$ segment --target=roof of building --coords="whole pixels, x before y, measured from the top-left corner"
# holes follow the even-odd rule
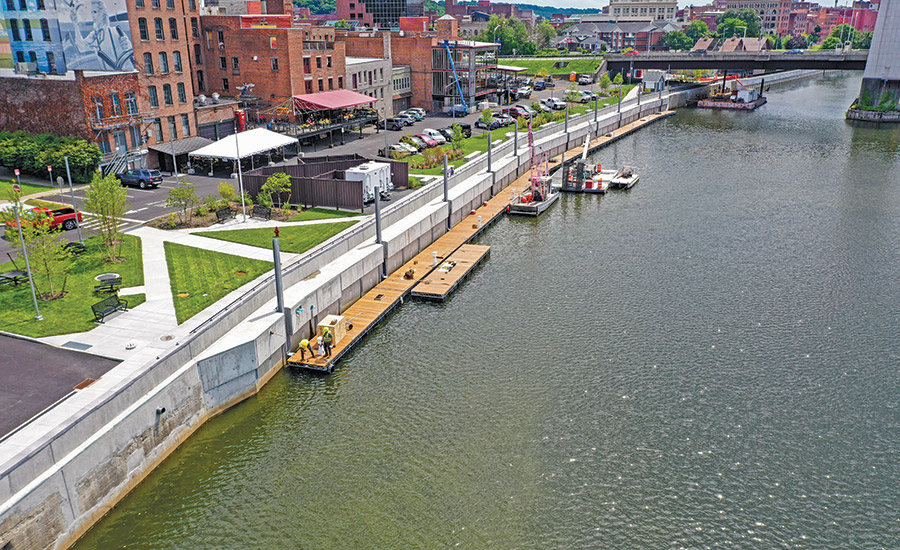
[[[298,95],[293,96],[294,105],[299,109],[312,110],[337,109],[347,108],[351,107],[376,102],[375,98],[349,90],[337,90],[333,91]]]
[[[236,160],[282,147],[287,145],[296,144],[298,140],[261,128],[257,128],[226,137],[189,153],[189,157],[196,157],[215,158],[227,160]]]
[[[456,18],[449,14],[446,14],[442,16],[438,18],[437,17],[437,21],[446,20],[456,20]]]
[[[179,139],[174,141],[160,143],[146,146],[148,149],[164,153],[169,155],[173,154],[177,156],[193,152],[206,146],[214,142],[208,138],[197,136]]]
[[[390,61],[382,58],[354,57],[348,56],[345,59],[345,65],[359,64],[375,62],[384,61]]]

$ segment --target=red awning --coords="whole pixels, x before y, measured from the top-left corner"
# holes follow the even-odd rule
[[[294,104],[297,109],[306,110],[341,109],[359,105],[372,103],[377,100],[369,96],[348,90],[337,90],[335,91],[323,92],[312,94],[297,95],[293,97]]]

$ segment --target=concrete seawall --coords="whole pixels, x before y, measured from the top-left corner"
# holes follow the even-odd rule
[[[390,272],[424,249],[475,208],[528,169],[527,139],[521,134],[516,151],[511,140],[495,147],[489,156],[484,153],[458,169],[449,182],[448,201],[444,201],[443,182],[433,183],[383,209],[383,244],[375,244],[375,220],[368,220],[318,246],[284,269],[286,313],[275,312],[274,282],[270,275],[243,287],[185,324],[184,329],[167,353],[156,357],[140,356],[122,363],[96,383],[72,396],[27,427],[0,443],[0,548],[11,550],[68,547],[209,418],[257,392],[283,365],[286,340],[295,346],[318,320],[328,313],[339,313],[380,280],[382,270]],[[657,111],[689,101],[684,95],[664,93],[641,97],[641,103],[631,102],[570,118],[567,133],[561,123],[535,131],[536,147],[553,157],[579,144],[586,135],[599,136]]]

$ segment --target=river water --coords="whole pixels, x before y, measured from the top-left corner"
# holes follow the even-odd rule
[[[210,421],[79,542],[76,548],[189,549],[250,548],[900,548],[900,317],[900,134],[895,130],[853,128],[841,116],[859,88],[859,76],[820,79],[769,92],[769,104],[751,114],[686,109],[594,155],[609,166],[633,164],[643,178],[633,190],[600,196],[566,196],[539,220],[503,219],[478,241],[492,246],[491,258],[443,305],[407,303],[326,377],[283,370],[260,394]]]

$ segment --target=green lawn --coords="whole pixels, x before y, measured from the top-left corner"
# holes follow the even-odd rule
[[[180,324],[214,303],[232,291],[273,268],[273,263],[191,247],[165,241],[164,246],[177,320]]]
[[[321,208],[309,208],[290,218],[288,221],[293,222],[316,220],[324,219],[352,217],[367,215],[360,212],[354,212]]]
[[[279,244],[282,251],[292,253],[302,253],[325,241],[335,235],[357,223],[352,221],[300,226],[288,226],[280,228]],[[272,228],[259,228],[255,229],[245,229],[202,232],[195,233],[195,235],[264,248],[271,249],[271,240],[274,235]]]
[[[105,297],[107,293],[94,293],[93,288],[97,283],[94,277],[103,273],[114,272],[121,275],[124,287],[141,286],[144,282],[140,238],[128,235],[122,235],[124,242],[121,253],[126,262],[113,264],[104,263],[105,254],[100,247],[100,237],[92,237],[84,241],[89,251],[70,259],[72,266],[65,284],[66,296],[58,300],[37,302],[44,321],[34,321],[35,312],[30,287],[27,283],[16,286],[3,285],[0,289],[0,329],[32,337],[39,337],[87,331],[96,326],[90,306]],[[146,298],[144,294],[129,295],[121,294],[128,303],[130,308],[144,302]],[[10,261],[0,265],[0,274],[16,269]],[[35,270],[38,289],[46,288],[45,280]],[[24,260],[16,258],[16,264],[24,271]],[[124,315],[133,314],[125,311]]]
[[[503,64],[526,68],[526,73],[532,75],[542,72],[546,74],[560,75],[575,72],[581,74],[595,72],[601,63],[603,58],[585,58],[566,60],[569,64],[563,68],[554,68],[554,64],[560,60],[556,59],[504,59]],[[556,80],[556,86],[559,87],[563,83]]]
[[[40,192],[54,189],[46,185],[39,185],[28,183],[21,183],[21,195],[26,196]],[[17,182],[10,180],[0,180],[0,200],[8,200],[10,190],[12,189],[12,185]]]

